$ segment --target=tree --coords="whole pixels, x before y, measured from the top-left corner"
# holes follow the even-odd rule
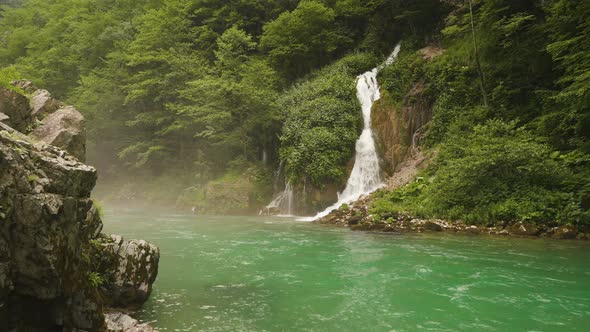
[[[262,50],[267,52],[272,64],[288,78],[293,79],[307,73],[312,69],[325,64],[330,61],[338,48],[343,42],[343,38],[337,34],[334,25],[336,17],[334,10],[325,6],[321,2],[313,0],[303,0],[296,9],[291,12],[284,12],[275,20],[265,25],[260,45]]]
[[[560,89],[553,98],[556,103],[548,110],[543,123],[545,131],[551,136],[552,140],[562,148],[571,149],[575,147],[582,148],[586,153],[590,153],[590,46],[587,41],[590,37],[590,3],[586,1],[570,1],[560,0],[547,7],[548,15],[548,24],[551,41],[547,48],[553,59],[562,73],[557,82]]]

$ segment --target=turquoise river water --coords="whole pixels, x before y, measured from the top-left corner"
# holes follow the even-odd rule
[[[316,225],[284,218],[264,217],[210,217],[130,210],[110,209],[104,218],[105,232],[118,233],[127,238],[143,238],[159,246],[161,250],[160,270],[151,298],[136,315],[143,321],[148,321],[162,331],[532,331],[590,331],[590,242],[434,234],[394,235],[353,232],[346,229]]]

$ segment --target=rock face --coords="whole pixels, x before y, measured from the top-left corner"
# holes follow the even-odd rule
[[[143,240],[130,240],[126,241],[119,235],[101,236],[98,255],[100,255],[100,270],[106,281],[103,291],[107,305],[115,307],[123,307],[134,306],[142,304],[146,301],[151,293],[153,284],[157,276],[160,253],[157,247]]]
[[[401,108],[395,105],[393,101],[387,92],[382,92],[382,96],[380,100],[376,102],[372,114],[372,121],[374,129],[377,149],[382,160],[382,168],[388,175],[392,175],[400,169],[405,161],[417,151],[417,145],[423,134],[421,130],[425,124],[429,122],[432,116],[431,105],[420,98],[422,91],[421,85],[417,84],[407,97],[409,105]]]
[[[375,103],[372,113],[372,121],[378,153],[382,160],[382,169],[390,176],[399,171],[407,159],[414,156],[417,151],[418,144],[424,133],[425,125],[432,119],[432,101],[424,96],[425,86],[424,82],[416,81],[402,100],[394,100],[387,91],[381,91],[381,99]],[[429,61],[441,55],[444,51],[436,46],[431,45],[420,50],[424,60]]]
[[[107,237],[101,234],[102,224],[97,208],[89,197],[98,177],[95,169],[80,162],[84,157],[84,120],[81,114],[72,107],[65,107],[42,91],[33,93],[33,105],[39,106],[35,121],[27,97],[8,90],[0,90],[0,163],[0,331],[74,331],[103,332],[106,328],[103,306],[112,304],[106,298],[113,298],[117,304],[141,304],[149,295],[158,270],[159,249],[142,240],[125,241],[117,236],[113,236],[106,247],[96,239]],[[116,322],[125,322],[124,329],[115,331],[152,331],[141,324],[128,324],[128,319],[116,318]],[[28,81],[14,82],[28,93],[36,88]],[[13,124],[26,132],[21,133],[7,124]],[[108,257],[103,266],[103,257]]]
[[[31,124],[31,113],[28,99],[24,96],[18,93],[2,88],[0,88],[0,115],[3,114],[5,115],[0,117],[0,121],[5,123],[17,130],[22,132],[26,131]]]
[[[25,96],[13,91],[0,88],[0,121],[25,134],[30,135],[33,139],[42,141],[65,150],[80,161],[85,162],[86,139],[83,115],[71,106],[66,106],[60,101],[52,97],[48,91],[36,88],[30,81],[13,81],[13,85],[22,89],[30,95],[30,100]]]
[[[102,304],[95,289],[88,283],[89,263],[84,253],[90,253],[90,241],[100,233],[102,226],[97,210],[90,199],[90,193],[96,181],[96,169],[81,163],[55,147],[31,142],[23,135],[4,125],[0,125],[0,183],[0,295],[0,322],[7,322],[7,327],[25,330],[33,328],[68,327],[99,331],[103,326]]]
[[[48,115],[42,120],[42,124],[31,133],[32,137],[63,149],[67,151],[79,160],[84,162],[86,149],[85,144],[86,140],[84,126],[84,117],[74,108],[69,106],[64,108],[61,108]]]

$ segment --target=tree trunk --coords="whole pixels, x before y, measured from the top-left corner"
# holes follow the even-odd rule
[[[484,106],[488,107],[487,97],[485,89],[485,80],[483,71],[481,65],[477,43],[475,27],[473,13],[473,9],[472,0],[468,0],[470,13],[471,28],[472,32],[472,37],[474,52],[476,63],[477,68],[480,80],[480,87],[482,95]]]

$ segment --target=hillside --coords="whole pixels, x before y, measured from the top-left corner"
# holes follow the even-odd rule
[[[97,194],[101,199],[119,202],[140,201],[163,206],[194,207],[201,213],[256,213],[289,183],[294,191],[296,213],[311,215],[336,201],[336,193],[343,190],[354,163],[355,143],[362,129],[360,106],[355,95],[355,77],[381,63],[401,40],[402,48],[398,59],[378,73],[382,99],[374,106],[373,123],[384,180],[398,171],[406,158],[419,149],[429,158],[428,166],[412,184],[384,194],[371,207],[376,215],[396,212],[474,223],[509,221],[577,224],[589,222],[590,192],[590,111],[590,46],[585,42],[590,36],[590,5],[583,1],[405,1],[306,0],[300,1],[178,1],[55,1],[27,0],[3,6],[0,15],[0,84],[8,88],[10,80],[27,78],[82,110],[88,122],[88,161],[99,169],[101,177]]]

